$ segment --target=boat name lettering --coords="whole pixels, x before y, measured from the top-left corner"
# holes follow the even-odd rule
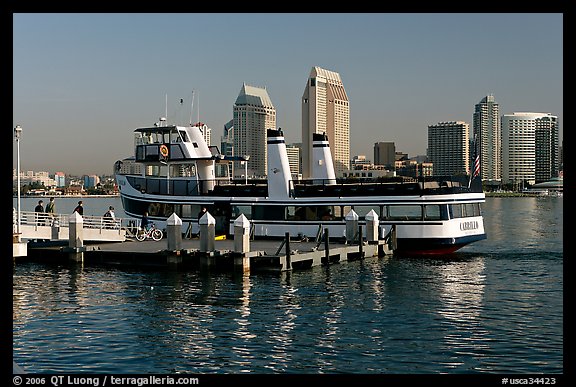
[[[460,230],[462,231],[478,229],[478,221],[465,221],[460,223]]]

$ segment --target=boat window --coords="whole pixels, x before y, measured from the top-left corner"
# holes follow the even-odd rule
[[[145,149],[145,153],[144,157],[147,159],[157,159],[159,156],[159,150],[158,146],[146,146]]]
[[[418,205],[389,205],[389,220],[422,220],[422,206]]]
[[[179,131],[183,142],[189,142],[189,141],[186,131],[180,130],[182,131]]]
[[[285,206],[253,206],[253,215],[252,219],[259,220],[285,220]]]
[[[424,208],[424,219],[427,220],[441,220],[440,205],[425,205]]]
[[[461,204],[453,204],[449,206],[450,213],[450,217],[451,219],[462,218],[463,216],[463,211],[462,213],[463,207]]]
[[[251,206],[233,206],[232,209],[232,217],[235,219],[242,214],[244,214],[248,219],[252,219],[252,210]]]
[[[184,157],[184,155],[181,146],[178,144],[174,144],[170,145],[170,150],[169,155],[170,159],[183,159]]]
[[[178,131],[173,131],[171,132],[170,133],[170,143],[182,142],[180,141],[182,141]]]
[[[135,133],[134,134],[134,142],[136,146],[139,145],[143,145],[143,140],[142,133],[138,132],[137,132]]]
[[[464,204],[464,212],[466,217],[469,217],[480,216],[480,213],[478,203],[468,203]]]

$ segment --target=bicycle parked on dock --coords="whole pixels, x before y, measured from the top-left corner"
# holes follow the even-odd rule
[[[163,233],[160,229],[156,228],[155,224],[151,223],[150,228],[146,229],[139,228],[135,236],[138,241],[143,241],[147,239],[152,239],[155,241],[160,241],[163,237]]]

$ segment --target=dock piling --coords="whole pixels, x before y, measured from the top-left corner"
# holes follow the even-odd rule
[[[211,252],[215,250],[215,219],[208,211],[199,219],[200,235],[200,252]]]
[[[373,242],[377,242],[379,238],[379,218],[376,212],[372,209],[365,217],[366,223],[366,236],[368,243]]]
[[[83,217],[76,211],[69,216],[69,244],[67,249],[65,249],[69,254],[70,260],[78,262],[83,262],[85,248],[83,242]]]
[[[346,225],[346,233],[345,231],[346,238],[346,242],[349,243],[354,243],[355,235],[358,228],[358,224],[359,216],[352,208],[345,217]]]
[[[174,212],[167,220],[167,250],[172,251],[178,251],[182,249],[182,221],[180,217]]]

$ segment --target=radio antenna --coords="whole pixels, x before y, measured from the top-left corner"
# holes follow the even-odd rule
[[[192,96],[191,105],[190,118],[190,122],[189,123],[191,127],[192,125],[192,117],[193,111],[194,95],[194,90],[192,90]]]

